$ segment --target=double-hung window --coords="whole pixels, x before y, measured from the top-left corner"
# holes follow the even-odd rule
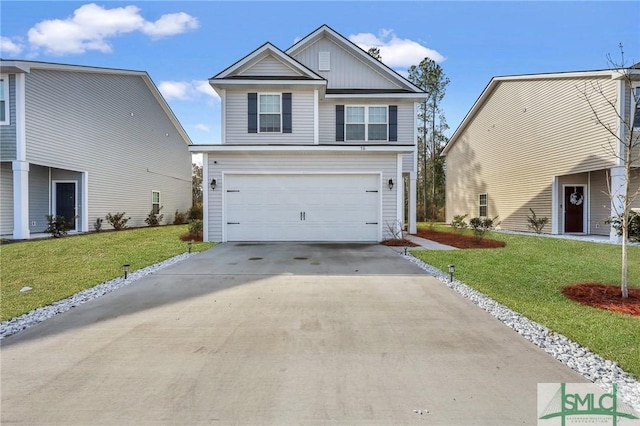
[[[161,206],[160,205],[160,191],[152,191],[152,212],[155,214],[159,214]]]
[[[344,106],[344,140],[349,141],[383,141],[392,140],[389,136],[389,107],[385,106]]]
[[[282,120],[281,107],[281,94],[259,94],[258,106],[258,110],[259,132],[262,133],[269,133],[267,132],[276,133],[281,132],[281,124]]]
[[[2,74],[4,75],[0,75],[0,124],[10,124],[9,103],[9,92],[8,75]]]
[[[488,211],[487,212],[488,204],[488,200],[487,195],[486,193],[483,193],[479,194],[479,217],[487,217]]]

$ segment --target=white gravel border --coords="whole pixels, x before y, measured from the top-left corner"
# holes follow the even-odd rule
[[[129,285],[143,277],[186,259],[197,253],[184,253],[159,263],[145,267],[129,274],[126,280],[122,276],[95,286],[91,288],[83,290],[67,298],[46,306],[35,309],[18,317],[15,317],[10,320],[0,323],[0,340],[19,332],[48,319],[58,314],[69,310],[90,300],[97,298],[113,291],[121,287]]]
[[[624,371],[614,362],[605,359],[574,342],[562,335],[553,332],[545,327],[502,305],[458,280],[449,281],[449,275],[411,255],[398,254],[420,267],[469,300],[483,309],[558,360],[608,392],[612,390],[612,382],[617,384],[619,397],[635,410],[640,412],[640,383],[628,373]]]

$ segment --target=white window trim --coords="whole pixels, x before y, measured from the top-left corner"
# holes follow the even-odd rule
[[[0,78],[3,79],[1,83],[3,87],[3,92],[5,96],[4,102],[5,104],[4,108],[5,110],[5,121],[0,121],[0,125],[10,125],[10,105],[9,82],[9,74],[0,74]]]
[[[640,83],[633,83],[632,85],[631,102],[630,114],[633,116],[629,117],[633,120],[634,116],[633,115],[637,107],[636,99],[637,97],[637,102],[640,103],[640,93],[636,98],[635,94],[637,90],[640,90]],[[640,129],[640,126],[633,126],[633,130]],[[635,124],[633,121],[630,123],[631,125]],[[640,124],[640,119],[638,121]]]
[[[263,92],[257,94],[257,132],[267,134],[281,134],[283,129],[283,114],[282,93],[272,92]],[[280,119],[280,130],[277,132],[265,131],[261,131],[261,123],[260,118],[261,114],[260,107],[260,97],[264,95],[278,95],[280,102],[280,109],[279,113]],[[270,115],[274,113],[263,113]]]
[[[365,128],[365,137],[364,141],[377,142],[381,143],[389,141],[389,105],[345,105],[344,115],[344,136],[345,142],[361,142],[364,140],[357,140],[347,139],[347,124],[364,124]],[[387,129],[386,134],[386,139],[369,140],[369,134],[368,130],[370,124],[385,124]],[[347,108],[365,108],[364,123],[349,123],[347,120]],[[375,108],[377,107],[385,108],[386,114],[386,119],[385,123],[369,123],[369,108]]]
[[[154,202],[153,197],[154,193],[158,193],[158,213],[156,214],[160,214],[161,202],[161,191],[157,190],[152,190],[151,199],[151,203],[152,207],[151,211],[153,212],[153,208],[155,203]]]
[[[486,193],[482,193],[478,194],[478,217],[488,217],[488,194]],[[486,207],[486,214],[482,216],[481,211],[482,207]],[[483,195],[485,198],[485,204],[482,204],[481,199]]]

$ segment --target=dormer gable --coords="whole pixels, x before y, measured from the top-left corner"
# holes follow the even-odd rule
[[[368,91],[380,93],[414,93],[425,94],[422,90],[380,61],[374,58],[352,42],[326,25],[324,25],[302,39],[284,52],[327,80],[327,94],[354,93],[361,91]]]

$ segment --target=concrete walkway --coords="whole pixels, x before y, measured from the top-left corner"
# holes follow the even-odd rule
[[[281,244],[223,244],[3,340],[1,353],[2,377],[1,424],[111,425],[154,424],[383,424],[488,425],[536,424],[536,387],[539,382],[584,382],[583,378],[432,277],[382,245]]]
[[[457,250],[457,248],[450,246],[442,244],[413,235],[407,234],[405,238],[419,245],[421,248],[431,250]]]

